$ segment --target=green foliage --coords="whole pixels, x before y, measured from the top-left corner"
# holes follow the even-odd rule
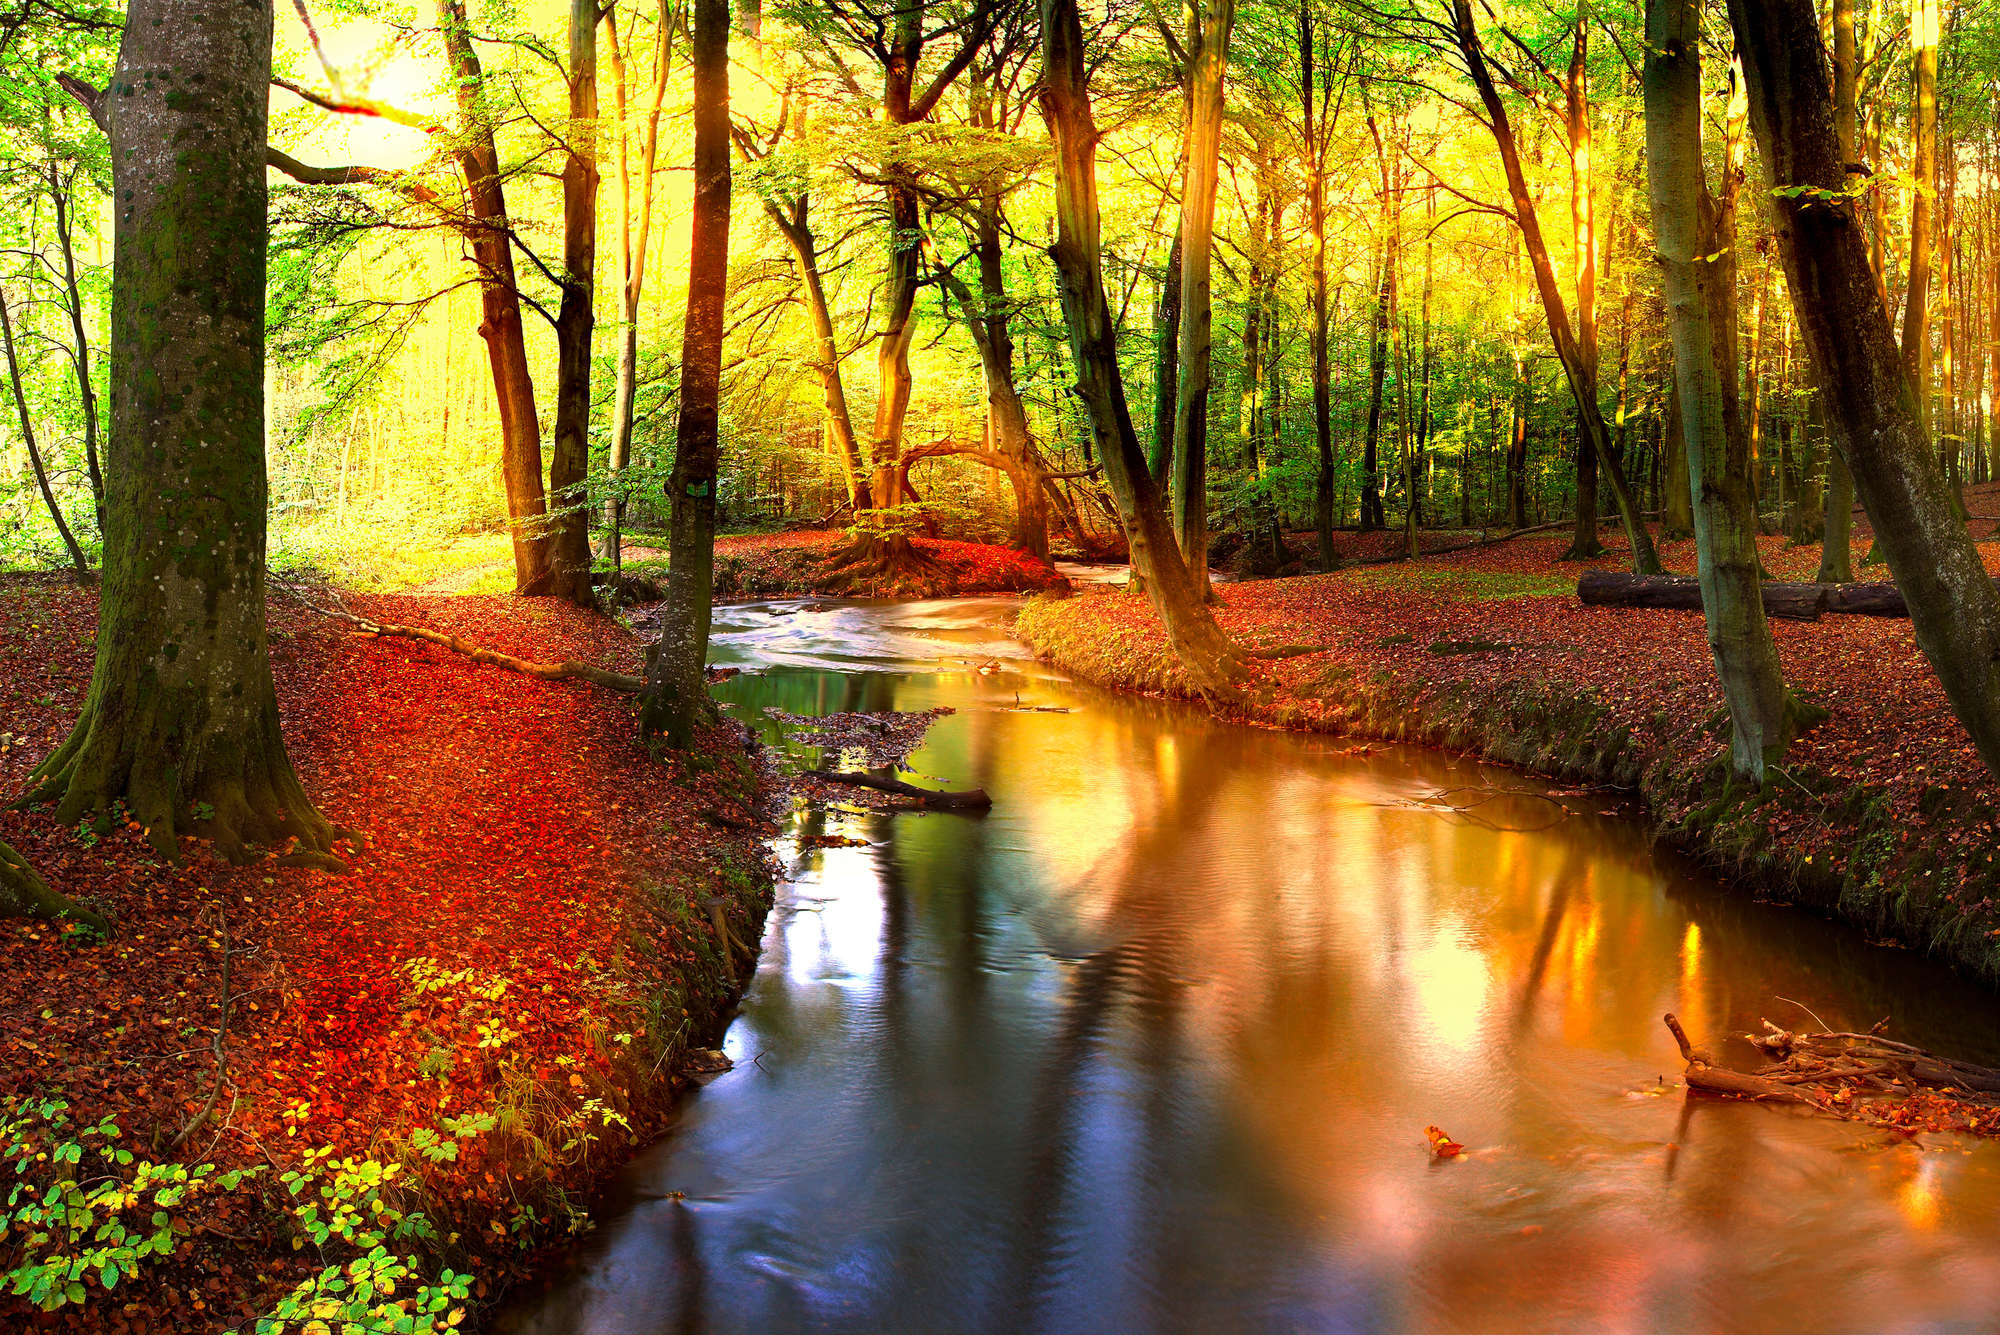
[[[64,1100],[0,1098],[0,1161],[13,1170],[0,1213],[0,1278],[8,1291],[47,1312],[89,1301],[94,1291],[107,1293],[150,1262],[169,1257],[188,1234],[186,1208],[198,1196],[233,1191],[263,1170],[256,1168],[221,1171],[213,1164],[156,1163],[138,1158],[119,1143],[123,1133],[110,1117],[78,1126]]]

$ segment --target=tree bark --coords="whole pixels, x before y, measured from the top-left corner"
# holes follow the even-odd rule
[[[1208,403],[1212,382],[1212,313],[1211,270],[1225,82],[1235,10],[1234,0],[1192,0],[1185,6],[1188,106],[1181,219],[1181,314],[1175,418],[1172,502],[1176,536],[1196,597],[1209,597],[1207,502]]]
[[[542,469],[540,428],[527,354],[507,210],[484,73],[471,37],[462,0],[435,0],[440,32],[460,112],[460,126],[452,148],[464,178],[469,218],[464,228],[479,281],[482,309],[481,335],[487,345],[501,429],[502,465],[516,568],[516,592],[541,596],[555,590]]]
[[[264,441],[267,108],[273,21],[268,2],[218,7],[203,0],[137,0],[127,15],[108,112],[115,205],[106,543],[96,665],[79,721],[67,741],[35,770],[26,802],[54,801],[59,822],[107,818],[120,800],[162,856],[178,857],[180,833],[206,835],[232,860],[247,860],[252,845],[297,840],[297,856],[327,863],[333,832],[309,801],[287,757],[267,651],[264,601],[267,489]]]
[[[53,890],[17,852],[4,842],[0,842],[0,918],[27,917],[56,921],[72,921],[81,923],[101,934],[109,934],[109,923],[99,914],[72,901]]]
[[[622,265],[622,321],[614,392],[600,554],[617,571],[622,564],[623,474],[630,464],[635,405],[640,313],[652,219],[659,125],[670,68],[674,18],[670,0],[661,0],[654,52],[653,75],[639,159],[639,213],[635,228],[631,208],[631,177],[625,119],[625,76],[613,13],[605,14],[619,125],[617,159],[620,188],[619,228]]]
[[[1084,41],[1076,0],[1040,0],[1044,69],[1041,103],[1054,143],[1057,238],[1053,250],[1076,377],[1076,391],[1083,404],[1126,534],[1132,562],[1142,578],[1172,647],[1198,689],[1217,696],[1234,696],[1242,667],[1241,655],[1222,633],[1193,582],[1161,505],[1133,426],[1119,370],[1115,328],[1104,287],[1101,263],[1101,222],[1096,179],[1097,131],[1087,89]]]
[[[1699,584],[1711,653],[1730,714],[1733,773],[1761,786],[1794,737],[1796,711],[1783,679],[1760,591],[1755,506],[1748,486],[1747,443],[1725,431],[1723,377],[1734,375],[1733,349],[1716,336],[1715,307],[1734,298],[1733,287],[1722,286],[1734,271],[1716,260],[1732,247],[1717,225],[1722,219],[1706,185],[1702,154],[1701,30],[1697,0],[1649,0],[1643,82],[1651,204],[1665,284],[1692,504]]]
[[[1775,213],[1793,306],[1825,401],[1832,434],[1912,613],[1915,635],[1988,769],[2000,772],[2000,600],[1967,530],[1953,518],[1950,496],[1921,426],[1915,391],[1901,361],[1894,331],[1877,294],[1866,241],[1844,189],[1846,175],[1836,134],[1828,71],[1812,0],[1729,0],[1730,16],[1748,78],[1752,122],[1775,199]]]
[[[662,611],[660,646],[649,664],[641,708],[641,735],[662,735],[674,748],[686,747],[707,703],[705,665],[711,620],[722,348],[725,335],[731,190],[729,98],[729,0],[694,0],[692,56],[695,134],[693,215],[675,461],[669,483],[671,527],[666,601]]]
[[[1148,466],[1156,488],[1163,496],[1169,494],[1174,453],[1176,406],[1179,389],[1179,343],[1182,318],[1182,269],[1183,239],[1177,223],[1154,315],[1154,389],[1151,449]]]
[[[597,0],[572,0],[569,17],[567,154],[562,174],[564,261],[556,334],[558,357],[555,427],[549,474],[551,593],[579,606],[593,607],[587,485],[595,307],[597,203],[601,175],[598,167]]]

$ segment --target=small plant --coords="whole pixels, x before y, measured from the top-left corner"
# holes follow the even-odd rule
[[[117,1143],[123,1134],[110,1117],[78,1128],[65,1101],[8,1097],[0,1101],[0,1160],[12,1168],[15,1180],[0,1206],[0,1283],[46,1312],[87,1302],[93,1287],[107,1293],[151,1259],[169,1256],[189,1231],[184,1215],[189,1200],[206,1193],[233,1191],[261,1169],[221,1171],[212,1163],[193,1166],[142,1161]]]

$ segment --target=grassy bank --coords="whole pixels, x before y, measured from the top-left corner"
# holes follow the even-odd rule
[[[0,1197],[0,1329],[162,1332],[305,1328],[312,1319],[382,1330],[472,1325],[539,1244],[585,1226],[593,1188],[657,1131],[723,1025],[752,963],[715,936],[708,901],[717,898],[738,940],[757,941],[771,882],[752,816],[763,774],[736,724],[711,728],[692,751],[657,762],[635,745],[632,702],[583,684],[538,682],[415,641],[366,639],[308,611],[273,605],[273,656],[288,743],[310,793],[336,823],[352,830],[345,876],[263,864],[231,868],[189,840],[179,864],[160,862],[132,825],[57,827],[44,811],[0,813],[0,834],[57,885],[114,921],[104,942],[47,923],[0,922],[0,1154],[33,1190]],[[52,579],[0,581],[0,781],[10,793],[65,732],[88,684],[96,626],[94,593]],[[356,598],[362,614],[434,627],[515,654],[638,669],[639,644],[613,624],[542,599]]]
[[[1471,753],[1569,782],[1611,785],[1638,793],[1659,836],[1762,895],[1816,909],[1936,957],[2000,987],[2000,887],[1993,822],[2000,795],[1946,704],[1904,621],[1849,617],[1773,625],[1787,677],[1798,694],[1830,711],[1826,722],[1795,744],[1777,778],[1760,792],[1729,782],[1725,717],[1699,613],[1582,608],[1571,591],[1578,567],[1553,560],[1561,540],[1532,540],[1400,565],[1222,587],[1221,624],[1243,645],[1294,652],[1256,665],[1239,716],[1251,722]],[[1191,693],[1145,600],[1114,590],[1030,602],[1016,632],[1043,657],[1079,677],[1108,687],[1187,697]],[[1782,576],[1798,577],[1818,553],[1767,539],[1765,562]],[[1686,544],[1666,545],[1670,567],[1692,569]]]

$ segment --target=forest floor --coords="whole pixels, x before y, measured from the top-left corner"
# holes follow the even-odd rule
[[[710,927],[718,905],[739,941],[756,942],[771,893],[758,804],[766,772],[735,723],[720,723],[689,752],[655,762],[635,743],[632,701],[581,683],[551,683],[488,667],[428,644],[355,635],[344,625],[275,598],[271,646],[288,744],[308,791],[338,825],[354,828],[348,875],[219,862],[191,840],[179,865],[159,862],[134,827],[61,829],[42,811],[0,813],[0,833],[59,889],[112,917],[114,936],[94,943],[47,923],[0,921],[0,1151],[41,1187],[68,1153],[87,1192],[96,1174],[134,1172],[98,1155],[108,1118],[138,1160],[255,1172],[239,1183],[213,1175],[173,1202],[97,1200],[93,1220],[117,1216],[166,1254],[119,1251],[109,1273],[61,1228],[31,1252],[59,1259],[53,1294],[83,1301],[41,1314],[21,1297],[0,1297],[0,1329],[162,1333],[223,1330],[270,1310],[301,1282],[367,1253],[377,1232],[389,1257],[415,1257],[402,1296],[449,1265],[479,1277],[436,1297],[445,1316],[496,1292],[539,1244],[583,1225],[582,1202],[606,1172],[657,1131],[677,1089],[717,1061],[707,1051],[751,966]],[[97,595],[50,577],[0,579],[0,793],[13,793],[74,720],[91,675]],[[641,646],[615,624],[545,600],[358,596],[351,604],[368,617],[425,625],[513,654],[637,670]],[[0,1196],[0,1273],[24,1260],[19,1203]],[[352,1299],[356,1277],[337,1271],[317,1296],[326,1317]]]
[[[1218,619],[1246,647],[1290,650],[1293,656],[1254,660],[1245,699],[1221,711],[1265,725],[1416,743],[1483,756],[1559,778],[1637,791],[1661,837],[1772,898],[1814,907],[1857,924],[1872,936],[1932,952],[1991,984],[2000,986],[2000,843],[1992,836],[2000,786],[1984,769],[1916,644],[1909,621],[1851,616],[1771,623],[1788,683],[1830,716],[1793,745],[1777,778],[1761,792],[1728,782],[1726,718],[1700,613],[1583,607],[1573,592],[1584,563],[1558,561],[1568,535],[1556,533],[1386,565],[1358,565],[1329,574],[1218,585]],[[1057,666],[1103,686],[1187,697],[1191,691],[1145,599],[1101,587],[1067,599],[1034,599],[1021,616],[1016,633]],[[1812,579],[1820,550],[1765,537],[1762,557],[1775,578]],[[1668,569],[1693,571],[1692,543],[1662,544]],[[1587,566],[1624,570],[1622,538],[1606,528],[1608,555]],[[1854,550],[1858,578],[1887,579],[1886,567],[1861,568],[1868,530],[1861,525]],[[1981,543],[1989,568],[2000,571],[2000,542]]]

